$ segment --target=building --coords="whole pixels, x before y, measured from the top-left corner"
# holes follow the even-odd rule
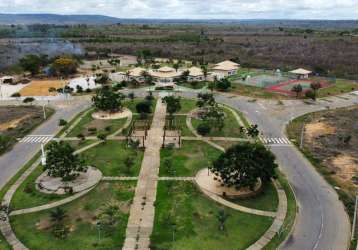
[[[212,72],[209,74],[213,77],[217,77],[215,78],[220,79],[227,77],[237,74],[237,70],[239,69],[240,65],[231,61],[227,60],[220,63],[214,65],[213,69],[212,67]]]
[[[300,69],[296,69],[289,72],[289,73],[294,74],[297,78],[298,79],[305,79],[309,78],[309,75],[313,72],[302,68],[298,68]]]
[[[189,82],[202,81],[206,80],[205,79],[205,77],[202,69],[197,67],[192,67],[187,70],[189,71],[188,80]]]
[[[177,71],[173,68],[169,67],[165,66],[167,67],[162,67],[156,70],[149,70],[148,73],[152,76],[154,81],[158,86],[163,87],[165,86],[166,87],[174,85],[175,81],[181,76],[182,72],[183,71]]]
[[[143,83],[145,81],[145,77],[143,76],[143,72],[146,72],[147,70],[143,68],[139,67],[137,67],[127,71],[126,75],[128,79],[126,80],[130,81],[135,80],[138,82]]]

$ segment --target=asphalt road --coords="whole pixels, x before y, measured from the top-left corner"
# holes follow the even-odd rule
[[[41,144],[35,144],[17,143],[12,150],[0,156],[0,189],[20,170],[22,166],[28,162],[41,148]],[[84,99],[79,99],[68,102],[66,101],[54,101],[50,103],[51,107],[55,108],[56,111],[54,115],[45,122],[35,129],[31,134],[36,135],[54,135],[59,132],[61,128],[58,125],[59,119],[71,120],[75,116],[81,111],[88,107],[89,102]],[[3,105],[7,103],[2,102],[0,105]],[[17,104],[14,102],[10,104]]]
[[[294,190],[299,206],[299,211],[296,225],[291,236],[282,249],[299,250],[317,249],[324,250],[345,250],[349,241],[350,227],[349,221],[343,206],[335,192],[316,171],[312,165],[308,162],[294,146],[272,147],[272,151],[276,156],[282,170],[286,175]],[[268,137],[283,137],[286,124],[293,118],[306,113],[326,109],[328,105],[332,108],[350,106],[358,103],[358,96],[346,94],[342,98],[330,97],[328,102],[321,100],[312,105],[308,105],[300,101],[284,101],[284,105],[278,105],[277,101],[261,100],[254,102],[249,102],[249,98],[220,94],[215,97],[220,102],[242,111],[252,123],[258,124],[261,132]],[[0,158],[0,188],[38,151],[40,146],[17,144],[12,151]],[[77,101],[69,106],[63,108],[59,107],[57,112],[52,118],[37,129],[32,134],[55,134],[59,129],[57,125],[60,118],[69,119],[89,104],[84,101]],[[180,94],[187,97],[196,97],[197,93],[184,91]],[[134,92],[136,96],[142,96],[147,93],[142,89],[130,91]]]

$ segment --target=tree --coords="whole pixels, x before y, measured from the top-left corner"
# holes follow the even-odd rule
[[[127,156],[129,157],[126,157],[124,161],[124,166],[125,164],[127,174],[131,174],[131,171],[134,164],[134,158],[131,156]]]
[[[67,56],[63,56],[55,60],[52,64],[52,69],[57,75],[66,77],[67,78],[68,76],[77,72],[78,64],[76,60],[72,58]]]
[[[217,89],[222,91],[226,91],[231,87],[231,83],[227,78],[223,78],[225,79],[222,79],[218,81],[217,81],[215,85]]]
[[[143,102],[139,102],[136,106],[136,109],[138,113],[143,114],[141,113],[148,114],[152,112],[151,109],[152,103],[149,101],[141,101]]]
[[[100,110],[105,111],[112,113],[116,112],[122,109],[122,101],[124,98],[123,94],[114,92],[112,89],[107,86],[103,86],[101,89],[97,90],[96,94],[97,95],[92,98],[92,101],[95,107]]]
[[[108,84],[109,80],[110,80],[108,74],[102,73],[103,74],[98,74],[95,80],[96,83],[99,84],[104,85]]]
[[[50,211],[50,213],[51,221],[57,224],[62,223],[65,218],[67,217],[66,212],[66,211],[59,207],[58,207],[54,210]]]
[[[305,92],[305,96],[308,98],[313,99],[311,100],[316,100],[316,96],[313,90],[308,90]]]
[[[66,238],[69,232],[69,231],[68,227],[65,226],[63,220],[67,217],[66,213],[67,212],[59,207],[58,206],[55,210],[51,211],[50,212],[50,216],[52,223],[53,221],[52,231],[53,235],[57,238],[63,239]]]
[[[180,81],[185,82],[189,81],[188,80],[188,77],[190,73],[189,70],[185,70],[187,71],[183,71],[180,77]]]
[[[211,130],[211,126],[209,124],[205,123],[200,123],[197,128],[197,131],[200,135],[205,136],[209,134]]]
[[[217,105],[213,105],[215,106],[209,106],[204,113],[201,114],[201,117],[210,127],[215,128],[219,130],[222,130],[224,126],[225,116],[225,114],[223,110]]]
[[[104,142],[108,139],[107,138],[108,134],[103,132],[102,132],[98,134],[97,137],[98,139]]]
[[[262,145],[257,143],[253,144],[246,142],[235,145],[230,148],[224,153],[219,156],[218,159],[213,162],[212,166],[209,167],[212,172],[219,177],[223,185],[230,187],[235,187],[236,189],[247,188],[253,189],[257,183],[258,178],[260,178],[262,182],[268,182],[273,177],[275,177],[275,168],[277,168],[277,164],[275,162],[275,156]]]
[[[169,158],[165,158],[164,161],[164,167],[168,175],[170,176],[174,175],[173,172],[174,174],[173,164],[171,159]]]
[[[170,118],[172,118],[174,113],[175,113],[181,110],[181,106],[180,97],[170,96],[165,96],[163,99],[163,100],[167,105],[167,111],[169,114]]]
[[[224,209],[220,209],[216,217],[217,217],[217,219],[219,223],[219,229],[220,231],[224,231],[225,229],[225,223],[229,216],[228,212],[227,214]]]
[[[173,63],[173,67],[176,71],[177,72],[180,66],[180,64],[179,63],[175,63],[174,65]]]
[[[59,122],[59,126],[61,126],[62,127],[67,125],[68,123],[66,120],[62,119],[60,119]]]
[[[201,108],[208,106],[214,106],[216,103],[215,99],[212,93],[199,93],[197,97],[198,97],[198,99],[196,105],[197,106]]]
[[[291,90],[291,91],[296,93],[296,98],[298,98],[298,96],[302,93],[303,89],[301,84],[297,84],[293,86]]]
[[[49,143],[47,154],[46,164],[43,169],[48,171],[48,175],[54,177],[60,177],[64,181],[70,181],[74,179],[78,176],[79,172],[86,172],[88,168],[84,166],[84,162],[79,156],[74,154],[74,148],[69,144],[62,141],[60,142],[54,142]]]
[[[147,71],[143,71],[142,70],[141,75],[144,79],[145,84],[149,85],[153,85],[153,78]]]
[[[213,82],[209,82],[208,85],[209,91],[210,89],[212,93],[213,92],[215,88],[215,83]]]
[[[252,138],[257,138],[259,135],[258,125],[254,124],[256,125],[253,125],[249,126],[246,130],[247,135]]]
[[[202,72],[203,72],[204,78],[206,81],[208,74],[208,69],[207,65],[201,65]]]
[[[20,60],[19,62],[21,67],[26,71],[29,71],[31,74],[33,76],[39,73],[41,68],[41,67],[45,66],[48,62],[47,56],[40,56],[29,54],[31,55],[27,55],[21,59]]]
[[[321,83],[316,81],[317,82],[313,82],[310,84],[310,88],[313,90],[314,94],[314,100],[316,99],[318,90],[322,87]]]
[[[132,92],[131,91],[128,95],[128,97],[132,102],[134,100],[135,96],[136,95]]]

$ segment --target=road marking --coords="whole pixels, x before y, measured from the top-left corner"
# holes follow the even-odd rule
[[[32,144],[41,143],[45,143],[45,144],[52,140],[54,136],[52,135],[27,135],[18,142],[23,143],[27,143]]]
[[[291,143],[288,139],[284,137],[276,138],[264,137],[260,136],[259,138],[264,144],[273,145],[287,145],[285,146],[291,145]]]

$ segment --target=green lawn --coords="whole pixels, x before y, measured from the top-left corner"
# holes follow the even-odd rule
[[[207,87],[208,82],[204,81],[200,81],[202,82],[189,82],[180,84],[180,86],[181,86],[193,89],[201,89],[205,87],[206,85]]]
[[[127,108],[133,112],[133,113],[137,113],[136,106],[139,103],[145,100],[142,98],[135,98],[132,100],[127,99],[127,100],[123,102],[123,106]],[[155,98],[152,102],[152,112],[154,112],[156,105],[157,100]]]
[[[175,176],[195,176],[198,171],[209,166],[213,160],[216,160],[222,152],[215,148],[204,142],[198,141],[184,141],[182,147],[179,149],[170,149],[166,148],[161,150],[161,159],[160,176],[167,176],[169,175],[167,170],[164,166],[164,159],[172,159],[173,169],[175,169]]]
[[[138,176],[143,156],[143,151],[139,149],[135,150],[127,147],[126,141],[108,141],[90,149],[86,151],[81,154],[85,159],[86,163],[91,166],[98,168],[102,172],[104,176]],[[124,162],[127,157],[133,157],[134,163],[132,167],[130,172],[128,172]]]
[[[242,137],[246,137],[241,133],[240,132],[240,126],[233,113],[230,111],[224,108],[223,110],[226,114],[224,122],[224,126],[222,130],[220,131],[216,129],[212,129],[210,133],[206,136],[215,137],[237,137],[241,138]],[[198,120],[200,119],[193,118],[192,120],[192,124],[195,129],[204,121]]]
[[[70,227],[70,232],[67,238],[63,240],[55,238],[51,231],[51,224],[49,211],[11,217],[11,223],[14,230],[19,239],[30,249],[43,250],[62,250],[67,249],[72,250],[113,249],[120,249],[124,242],[130,204],[133,197],[135,182],[131,182],[113,183],[103,182],[94,190],[85,196],[73,202],[62,207],[68,214],[64,224]],[[112,230],[102,230],[101,237],[100,246],[95,246],[98,242],[98,231],[96,225],[98,216],[109,203],[119,207],[119,211],[116,217],[116,223]]]
[[[332,85],[326,88],[320,89],[318,92],[318,97],[324,97],[334,95],[338,95],[343,93],[352,92],[350,91],[358,90],[358,84],[350,80],[338,79],[337,79],[335,84]]]
[[[68,137],[75,137],[80,134],[82,134],[86,136],[96,136],[98,132],[102,131],[106,131],[109,134],[111,134],[122,128],[125,123],[127,119],[127,118],[111,120],[105,120],[93,119],[91,115],[96,111],[92,110],[86,114],[80,121],[71,131],[67,136]],[[96,128],[96,132],[91,132],[88,130],[92,128]]]
[[[186,122],[186,117],[188,116],[182,115],[179,115],[175,116],[176,121],[179,126],[180,126],[181,130],[181,135],[184,136],[193,136],[193,134],[189,128],[187,127]]]
[[[38,166],[30,175],[20,186],[15,193],[12,199],[10,204],[11,208],[16,210],[21,209],[33,207],[42,205],[62,199],[68,197],[68,195],[64,195],[46,194],[40,192],[36,190],[35,183],[36,179],[42,174],[43,170],[42,166]]]
[[[273,183],[269,183],[265,184],[265,185],[262,192],[256,196],[251,198],[241,199],[236,199],[230,200],[233,202],[240,205],[251,208],[256,209],[268,211],[277,211],[278,203],[278,195],[275,187]]]
[[[151,249],[162,250],[166,249],[183,250],[218,250],[245,249],[260,238],[263,233],[269,228],[272,222],[272,218],[247,214],[227,208],[221,206],[203,196],[192,183],[184,182],[173,182],[170,184],[164,181],[159,183],[157,196],[155,220],[153,233],[151,237]],[[222,208],[229,216],[225,224],[225,231],[220,231],[218,221],[216,216]],[[175,224],[175,233],[173,241],[173,224]]]
[[[181,98],[181,111],[180,109],[179,113],[188,113],[194,109],[197,108],[196,104],[196,100],[188,99],[185,98]]]
[[[280,244],[284,241],[289,234],[290,233],[295,221],[297,211],[297,207],[295,197],[293,192],[285,177],[280,173],[279,172],[278,179],[279,181],[285,191],[287,198],[287,214],[282,227],[282,230],[280,230],[280,234],[275,235],[274,237],[268,244],[264,249],[265,250],[276,250]]]

